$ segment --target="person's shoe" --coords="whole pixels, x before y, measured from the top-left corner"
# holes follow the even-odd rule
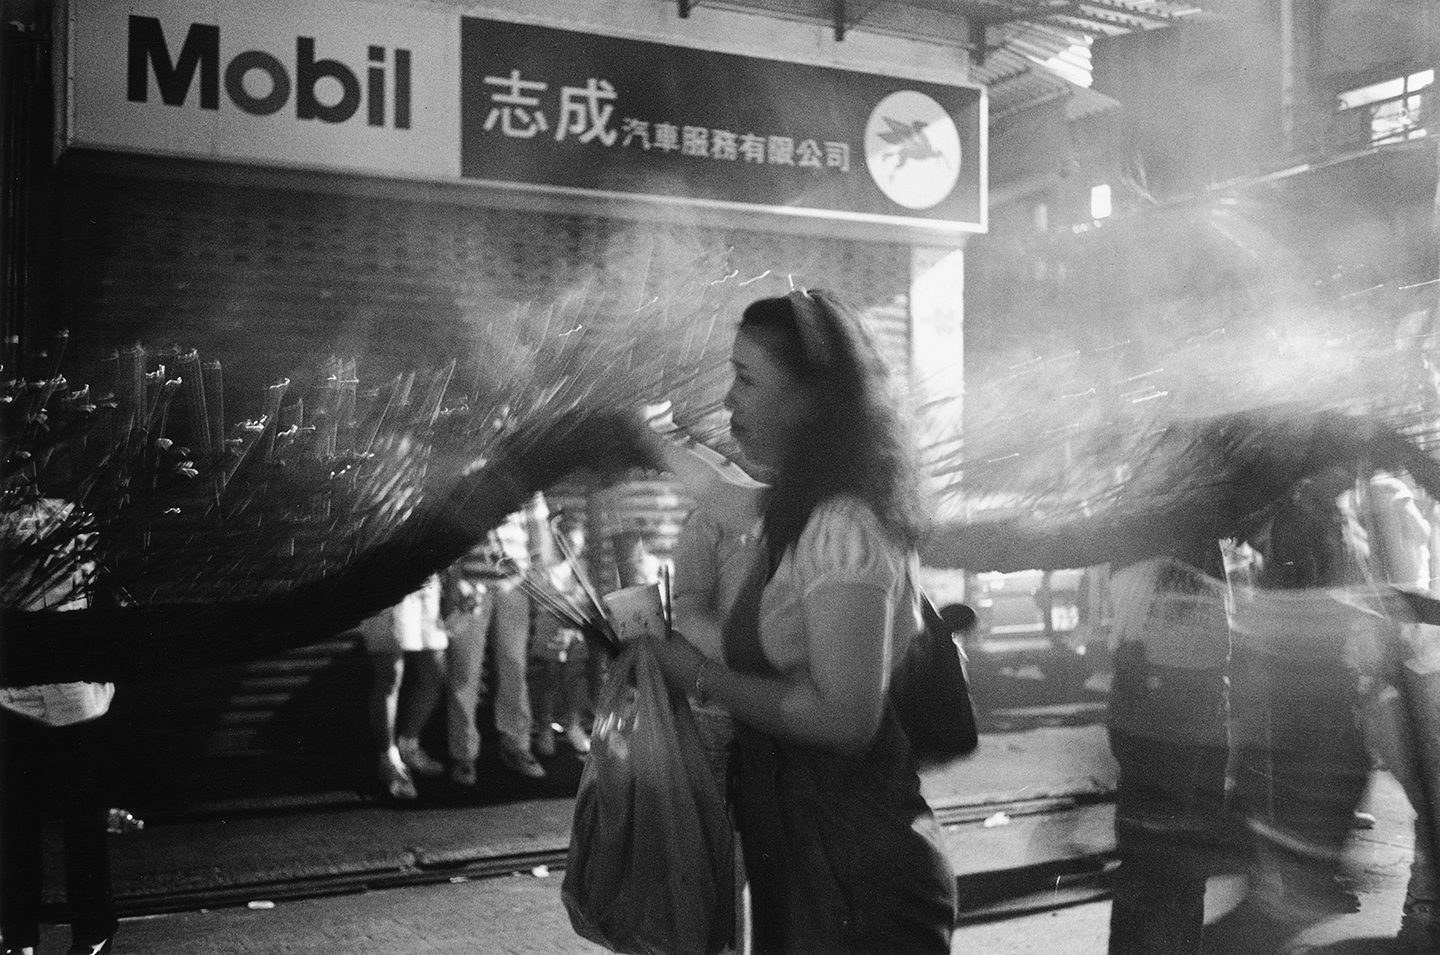
[[[378,773],[380,781],[386,792],[392,799],[403,800],[414,800],[418,798],[418,793],[408,771],[394,751],[390,750],[381,754],[379,758]]]
[[[444,773],[444,765],[421,749],[417,739],[401,737],[397,740],[397,747],[401,759],[406,766],[415,773],[423,777],[438,777]]]
[[[578,723],[572,723],[563,731],[567,742],[579,754],[589,754],[591,747],[590,738]]]
[[[477,785],[477,774],[475,762],[462,760],[454,763],[451,768],[449,774],[451,781],[457,785],[465,787],[473,787]]]
[[[35,955],[35,946],[12,946],[6,945],[3,949],[4,955]]]
[[[1404,905],[1401,924],[1396,940],[1403,951],[1430,952],[1440,951],[1440,915],[1436,902],[1420,900],[1408,900]]]
[[[509,745],[502,745],[500,749],[501,762],[510,770],[531,779],[539,779],[546,777],[546,771],[539,763],[530,752],[524,751]]]
[[[553,727],[547,726],[535,734],[532,745],[535,753],[542,757],[548,758],[554,756],[556,751],[556,741]]]
[[[113,942],[113,935],[97,943],[75,943],[67,950],[67,955],[106,955],[111,951]]]

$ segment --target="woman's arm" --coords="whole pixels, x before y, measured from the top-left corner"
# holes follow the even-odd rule
[[[681,637],[656,642],[657,655],[671,687],[704,696],[728,709],[739,720],[777,738],[846,753],[862,751],[878,730],[883,714],[892,610],[886,588],[866,584],[832,583],[817,586],[804,601],[806,631],[823,637],[809,641],[808,674],[798,678],[764,677],[736,672],[707,657]]]
[[[720,660],[722,653],[722,609],[719,605],[719,560],[720,530],[712,515],[702,506],[697,506],[685,521],[672,554],[675,569],[672,605],[674,629],[684,633],[707,657]]]
[[[659,437],[657,449],[666,469],[701,505],[709,508],[725,525],[740,523],[745,530],[758,514],[758,502],[765,485],[755,480],[716,451],[694,441]]]
[[[752,531],[760,515],[760,497],[764,488],[718,454],[704,446],[663,440],[662,452],[667,468],[697,501],[683,527],[673,553],[675,568],[673,609],[675,626],[712,659],[721,659],[721,630],[728,607],[723,605],[721,576],[728,571],[721,551]]]

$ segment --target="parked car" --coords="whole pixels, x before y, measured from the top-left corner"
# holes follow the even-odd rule
[[[1105,568],[1051,570],[1032,570],[1010,573],[980,573],[970,575],[967,601],[977,612],[977,624],[963,640],[973,681],[983,689],[986,683],[1001,676],[1037,677],[1059,685],[1069,692],[1077,692],[1099,673],[1108,670],[1108,606]]]

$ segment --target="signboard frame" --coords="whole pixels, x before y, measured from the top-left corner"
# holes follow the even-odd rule
[[[986,232],[988,197],[988,94],[982,85],[927,83],[907,78],[465,16],[461,25],[461,176],[469,180],[508,189],[610,198],[956,233]],[[794,189],[802,201],[749,201],[715,194],[676,166],[688,162],[729,172],[772,163],[741,158],[747,136],[757,156],[777,139],[794,154],[810,143],[811,177],[822,181],[843,146],[852,197],[864,193],[863,209],[825,207],[825,186]],[[880,163],[867,147],[878,145],[910,170],[929,164],[956,177],[955,190],[918,197],[921,204],[909,209],[882,194]],[[515,119],[511,111],[526,110],[527,134],[497,147],[515,153],[508,162],[478,157],[480,146]],[[883,104],[907,98],[951,129],[952,149],[930,143],[936,137],[901,106],[888,117]],[[641,172],[606,161],[605,153],[628,147],[642,162],[658,152],[648,138],[662,129],[670,134],[665,155]],[[810,132],[827,127],[837,135],[775,136],[772,130],[801,126]],[[686,98],[701,100],[690,123],[674,121]],[[552,164],[536,144],[586,160]],[[639,89],[646,118],[631,115],[626,103]],[[717,162],[717,133],[727,136],[728,156]],[[935,207],[965,207],[960,216],[936,215]],[[482,29],[492,33],[484,50],[477,50]],[[662,87],[659,93],[644,97],[646,84]],[[795,113],[824,116],[807,123]],[[564,66],[557,84],[550,66]],[[595,145],[602,135],[610,139],[603,150]],[[604,128],[594,120],[608,111]],[[800,105],[783,103],[781,91]],[[741,109],[722,101],[739,98]],[[967,195],[953,195],[968,183]]]
[[[783,230],[860,232],[869,236],[924,237],[949,245],[988,228],[988,97],[983,86],[918,82],[907,78],[463,15],[432,13],[414,43],[378,18],[391,8],[364,0],[303,0],[274,8],[298,13],[278,29],[304,38],[277,41],[275,21],[247,4],[244,15],[194,0],[93,0],[56,9],[65,33],[65,95],[57,126],[56,156],[94,163],[100,155],[119,153],[160,158],[162,168],[215,164],[252,167],[310,184],[344,176],[343,189],[387,190],[454,198],[468,191],[495,196],[497,204],[754,223],[757,214]],[[590,51],[588,59],[566,55],[592,92],[613,82],[591,68],[641,52],[648,75],[668,77],[666,91],[636,104],[653,118],[625,117],[649,124],[652,139],[644,149],[630,148],[631,177],[621,164],[561,153],[560,163],[525,163],[548,173],[519,175],[475,153],[490,111],[475,93],[495,71],[467,61],[466,35],[477,31],[512,37],[527,35],[556,50],[556,38]],[[136,102],[130,36],[109,32],[107,41],[122,48],[105,54],[110,100],[97,99],[96,47],[102,19],[151,10],[170,49],[148,55],[147,102]],[[908,205],[887,199],[871,158],[877,141],[889,150],[891,167],[902,175],[926,165],[953,174],[953,190],[902,194]],[[193,24],[218,25],[222,45],[183,86],[171,73],[167,113],[160,114],[162,56],[177,68]],[[306,81],[310,115],[273,135],[260,108],[286,70],[293,88],[275,111],[288,121]],[[931,144],[930,127],[875,109],[881,99],[899,95],[927,105],[951,139]],[[346,67],[361,83],[362,99],[338,121],[313,114],[338,98],[333,77]],[[825,90],[841,101],[826,112],[804,96],[756,110],[756,89],[800,89]],[[739,84],[753,72],[751,91],[729,113],[688,73]],[[718,150],[720,132],[729,135],[728,156],[695,154],[692,138],[701,129]],[[673,123],[662,114],[698,94],[704,108]],[[565,148],[594,129],[573,108]],[[389,156],[375,143],[402,128],[411,141]],[[200,115],[206,65],[223,79],[218,100],[212,89]],[[536,66],[533,46],[510,66],[519,76]],[[453,103],[419,91],[432,83],[453,88]],[[380,36],[340,42],[358,21]],[[264,24],[257,40],[235,24],[243,20]],[[791,134],[797,113],[820,118]],[[384,107],[363,99],[377,90],[391,94]],[[668,150],[655,147],[667,126],[674,137]],[[496,151],[525,155],[507,140]],[[970,111],[954,123],[957,102]],[[367,86],[365,39],[371,56]],[[400,119],[401,89],[408,114]],[[610,142],[623,143],[619,126]],[[328,34],[330,21],[345,21]]]

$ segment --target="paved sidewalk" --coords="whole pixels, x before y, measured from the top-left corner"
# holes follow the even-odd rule
[[[396,804],[376,802],[275,812],[224,814],[149,822],[144,830],[112,837],[113,879],[122,914],[142,914],[218,905],[242,904],[255,897],[292,897],[444,878],[524,853],[550,855],[549,864],[559,864],[569,840],[573,800],[556,782],[565,771],[578,778],[575,756],[563,752],[551,761],[553,779],[527,786],[502,778],[504,802],[492,791],[464,792],[443,781],[422,781],[422,799],[417,803]],[[1113,788],[1114,771],[1102,727],[1041,728],[983,739],[979,752],[946,770],[925,774],[924,793],[943,819],[984,819],[992,803],[1034,799],[1044,809],[1043,797],[1100,799]],[[1046,833],[1016,847],[965,854],[962,871],[1013,867],[1047,859],[1089,854],[1108,839],[1108,820],[1065,823],[1090,832],[1072,837],[1054,832],[1060,817],[1045,817]],[[63,896],[57,839],[48,840],[46,898],[57,903]],[[1039,816],[1017,822],[1017,830],[1042,823]]]
[[[553,795],[485,805],[436,798],[419,806],[368,805],[352,808],[169,821],[114,839],[117,891],[126,917],[114,955],[229,955],[233,953],[542,953],[594,955],[602,950],[574,935],[558,894],[573,799]],[[1104,865],[1113,849],[1113,807],[1103,796],[1114,781],[1102,730],[1040,730],[987,738],[973,759],[924,779],[926,794],[947,826],[946,845],[959,876],[963,912],[953,951],[958,954],[1101,955],[1109,916]],[[1410,812],[1391,776],[1376,774],[1369,800],[1378,825],[1354,832],[1352,868],[1361,875],[1361,912],[1325,920],[1294,939],[1262,949],[1232,948],[1223,955],[1378,955],[1392,950],[1411,852]],[[488,862],[500,865],[522,853],[541,853],[519,872],[484,879],[467,875]],[[1233,883],[1216,882],[1212,908],[1217,918],[1236,898]],[[64,950],[66,929],[46,925],[42,952]],[[1007,816],[997,815],[998,802],[1016,800]]]
[[[605,950],[574,935],[559,897],[561,872],[540,870],[503,877],[287,901],[256,900],[257,905],[126,919],[117,938],[113,955],[331,955],[601,955]],[[1410,854],[1403,800],[1390,777],[1378,776],[1371,804],[1380,820],[1374,830],[1357,831],[1352,848],[1356,870],[1364,874],[1360,913],[1332,918],[1281,944],[1231,945],[1213,955],[1375,955],[1392,952]],[[1007,909],[967,917],[956,930],[952,955],[1103,955],[1110,907],[1103,894],[1070,892],[1062,888],[1011,900]],[[982,853],[1016,829],[978,824],[960,827],[968,836],[951,840],[952,852]],[[64,931],[46,926],[43,951],[64,950]],[[1217,917],[1227,901],[1219,890],[1214,899]],[[1021,842],[1050,835],[1041,830],[1022,837]]]

